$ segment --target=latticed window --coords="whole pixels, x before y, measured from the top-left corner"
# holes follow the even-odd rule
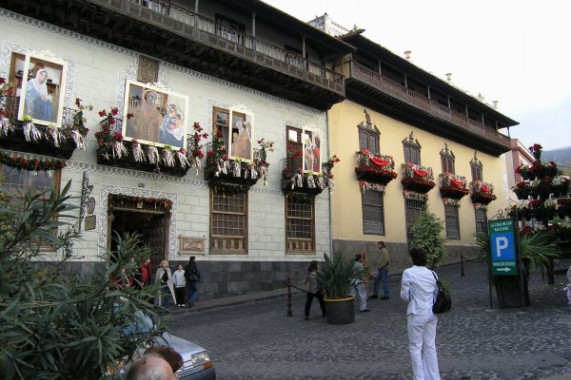
[[[475,209],[476,227],[476,232],[479,233],[483,233],[487,232],[487,220],[486,209],[477,208]]]
[[[35,194],[43,194],[43,198],[47,199],[53,191],[59,191],[61,171],[59,170],[52,171],[48,170],[44,171],[37,171],[19,170],[15,168],[7,166],[2,166],[2,175],[0,178],[0,187],[3,193],[15,197],[14,201],[19,202],[24,196],[26,192],[31,191]]]
[[[454,205],[445,205],[445,214],[446,236],[449,239],[460,239],[459,213],[458,207]]]
[[[407,240],[409,244],[411,240],[410,231],[411,226],[413,225],[416,220],[418,216],[426,207],[426,201],[417,199],[406,199],[405,207],[406,215],[406,226]]]
[[[286,198],[286,252],[291,253],[315,253],[315,238],[314,227],[315,223],[314,216],[314,200],[312,197],[298,196],[290,194]]]
[[[379,145],[379,135],[378,131],[376,131],[359,127],[359,140],[360,150],[365,149],[369,150],[371,154],[380,154]]]
[[[372,234],[383,235],[385,234],[384,213],[384,201],[382,192],[374,191],[365,191],[362,196],[363,229],[363,234]]]
[[[303,167],[303,153],[302,134],[302,130],[297,128],[291,127],[288,126],[286,131],[287,135],[286,157],[287,163],[286,161],[287,170],[290,174],[295,172]]]
[[[211,192],[212,196],[211,207],[211,250],[217,253],[247,253],[247,192],[242,192],[230,193],[213,189]]]

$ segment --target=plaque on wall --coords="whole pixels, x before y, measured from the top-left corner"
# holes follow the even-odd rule
[[[84,230],[88,231],[89,230],[94,230],[96,227],[96,216],[94,215],[89,215],[84,218]]]
[[[180,247],[179,252],[180,254],[191,253],[198,253],[205,254],[205,238],[195,237],[179,236],[180,242]]]

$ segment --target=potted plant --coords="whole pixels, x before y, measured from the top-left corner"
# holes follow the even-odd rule
[[[362,271],[354,268],[354,260],[345,258],[339,252],[332,259],[326,254],[324,255],[325,261],[318,274],[318,279],[325,295],[324,299],[328,322],[332,324],[348,324],[353,322],[355,317],[354,296],[350,295],[353,280],[363,275]]]

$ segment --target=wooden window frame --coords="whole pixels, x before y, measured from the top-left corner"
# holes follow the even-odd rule
[[[316,251],[315,236],[315,198],[303,195],[296,196],[292,193],[287,195],[285,198],[285,228],[286,250],[286,254],[309,254],[314,255]],[[309,210],[310,216],[292,216],[290,208],[294,203],[305,204],[309,203]],[[290,236],[296,233],[289,228],[292,224],[304,226],[298,222],[303,222],[303,221],[310,225],[309,231],[305,231],[310,237]]]
[[[487,230],[487,225],[488,221],[486,209],[480,208],[475,208],[475,215],[476,229],[476,233],[487,233],[488,229]],[[479,219],[479,215],[477,214],[482,214],[483,218],[482,222]]]
[[[446,238],[450,240],[461,240],[460,228],[459,207],[455,205],[445,205],[445,220],[446,234]]]
[[[385,193],[371,190],[368,190],[362,193],[362,212],[363,234],[368,235],[380,235],[384,236],[386,232],[385,226],[384,209],[384,194]],[[378,210],[372,212],[380,215],[380,220],[370,220],[366,219],[367,209],[371,209],[374,208]],[[378,195],[379,198],[372,200],[366,199],[371,197],[374,195]],[[377,229],[367,227],[376,225],[380,227]],[[373,201],[378,201],[375,205]]]
[[[441,159],[442,173],[449,173],[455,175],[455,156],[453,152],[449,150],[447,146],[445,148],[441,150],[440,155]]]
[[[405,215],[406,231],[407,243],[409,246],[411,241],[410,234],[410,229],[417,217],[420,212],[427,207],[427,200],[411,199],[405,199]]]
[[[474,157],[470,162],[472,181],[483,181],[483,166],[481,162],[477,157],[477,153],[475,150],[474,155]]]
[[[210,194],[210,249],[212,254],[247,254],[248,250],[248,191],[233,193],[226,193],[222,190],[211,189]],[[220,234],[215,234],[215,230],[223,227],[218,227],[214,224],[218,221],[218,216],[223,217],[224,215],[242,217],[242,235]],[[243,197],[242,211],[226,211],[218,209],[220,205],[216,199],[218,195],[218,191],[224,199],[234,197],[240,193]]]
[[[413,132],[411,132],[408,138],[406,138],[402,141],[404,154],[405,164],[410,162],[417,165],[421,165],[421,146],[418,141],[418,140],[413,137]]]

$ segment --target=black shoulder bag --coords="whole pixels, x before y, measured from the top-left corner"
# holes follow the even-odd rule
[[[452,302],[451,297],[447,289],[443,288],[441,281],[437,278],[434,272],[432,272],[437,284],[438,290],[438,294],[432,309],[434,314],[439,314],[447,312],[451,309]]]

